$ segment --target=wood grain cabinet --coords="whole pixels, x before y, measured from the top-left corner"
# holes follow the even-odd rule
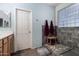
[[[2,40],[0,40],[0,54],[2,57]]]
[[[9,39],[5,38],[1,40],[3,40],[3,48],[2,51],[3,49],[3,54],[4,56],[8,55],[8,40]]]
[[[14,50],[14,35],[13,34],[9,36],[2,39],[1,38],[0,45],[1,48],[0,49],[0,55],[3,56],[10,56],[12,52],[13,54]]]
[[[14,51],[14,35],[10,35],[8,38],[9,50],[9,51],[11,55]]]

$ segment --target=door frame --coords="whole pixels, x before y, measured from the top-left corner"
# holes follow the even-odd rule
[[[32,43],[32,10],[20,8],[16,8],[16,41],[17,39],[17,10],[19,10],[27,12],[31,12],[30,16],[31,18],[30,17],[31,21],[30,19],[31,25],[30,23],[31,27],[31,30],[30,28],[31,32],[31,47],[29,48],[33,48]]]

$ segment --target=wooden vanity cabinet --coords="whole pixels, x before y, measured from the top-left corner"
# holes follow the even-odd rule
[[[2,47],[1,53],[2,51],[2,56],[10,56],[12,52],[13,54],[14,50],[14,35],[13,34],[9,36],[2,39],[1,40],[2,42],[1,41],[0,46],[2,43],[2,46],[1,49]]]
[[[10,35],[8,38],[9,50],[9,51],[11,55],[14,51],[14,35]]]
[[[6,56],[9,54],[8,51],[9,47],[8,49],[8,40],[9,39],[5,38],[1,40],[3,40],[3,55]]]
[[[2,40],[0,40],[0,56],[2,56]]]

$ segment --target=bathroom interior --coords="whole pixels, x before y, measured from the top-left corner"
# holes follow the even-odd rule
[[[79,4],[77,3],[10,3],[12,4],[6,3],[0,3],[0,56],[79,56]]]

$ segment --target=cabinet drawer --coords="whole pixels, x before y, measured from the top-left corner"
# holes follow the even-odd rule
[[[8,39],[6,38],[4,38],[4,42],[2,43],[6,44],[8,41]]]
[[[0,47],[2,47],[2,40],[0,40]]]

